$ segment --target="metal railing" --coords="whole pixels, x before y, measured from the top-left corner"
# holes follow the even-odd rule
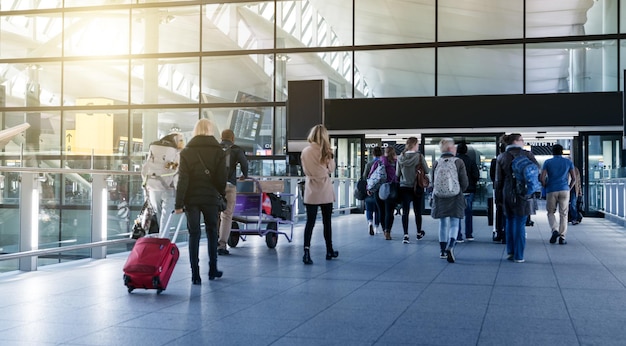
[[[16,251],[10,253],[5,244],[0,243],[0,248],[4,248],[5,254],[0,254],[0,261],[19,259],[18,269],[24,271],[37,270],[37,257],[79,250],[91,249],[90,258],[101,259],[106,257],[108,246],[131,243],[135,240],[127,238],[130,230],[116,234],[124,239],[110,239],[111,235],[107,231],[107,218],[109,213],[114,207],[109,200],[109,189],[112,181],[111,177],[120,176],[132,177],[140,180],[140,172],[84,169],[44,168],[15,167],[0,167],[0,173],[15,173],[19,174],[19,229],[19,242],[10,246],[16,247]],[[77,239],[65,240],[60,240],[56,243],[47,245],[58,245],[57,247],[40,249],[39,238],[39,212],[42,207],[39,193],[41,188],[42,176],[47,174],[78,175],[84,178],[84,182],[90,185],[88,209],[84,211],[90,218],[90,230],[87,235],[88,241],[76,245]],[[343,178],[334,178],[333,182],[336,198],[333,209],[335,214],[344,213],[359,207],[354,197],[355,179]],[[274,176],[270,177],[257,177],[263,180],[279,180],[284,182],[284,193],[298,194],[298,184],[305,177],[297,176]],[[296,222],[305,217],[305,210],[301,197],[295,207]],[[16,209],[15,205],[8,205],[9,208]],[[71,242],[73,245],[63,245]]]

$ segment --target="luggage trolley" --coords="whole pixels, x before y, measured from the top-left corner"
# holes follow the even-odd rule
[[[238,189],[232,220],[230,237],[227,242],[230,247],[236,247],[240,240],[246,241],[246,235],[252,235],[265,236],[266,244],[268,248],[273,249],[276,245],[280,234],[284,235],[290,243],[293,237],[294,219],[295,207],[298,196],[290,193],[283,193],[284,189],[284,185],[283,181],[263,181],[253,178],[248,178],[241,183],[252,182],[253,187],[251,192],[241,192],[246,189]],[[267,214],[263,212],[264,193],[274,193],[279,196],[290,209],[286,218],[276,217]],[[284,232],[278,229],[281,225],[290,226],[289,232]],[[239,228],[241,223],[244,228]]]

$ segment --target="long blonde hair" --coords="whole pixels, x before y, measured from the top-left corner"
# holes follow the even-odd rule
[[[193,136],[214,136],[215,132],[215,127],[212,121],[208,120],[210,119],[203,118],[198,120],[193,130]]]
[[[311,128],[307,140],[310,143],[314,143],[318,144],[321,148],[321,156],[320,163],[325,164],[331,160],[333,156],[332,149],[330,145],[329,135],[327,130],[324,125],[318,124]]]

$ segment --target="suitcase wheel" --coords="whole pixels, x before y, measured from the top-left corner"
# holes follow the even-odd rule
[[[132,293],[132,292],[134,289],[134,287],[130,286],[128,286],[128,291],[127,289],[128,293]]]

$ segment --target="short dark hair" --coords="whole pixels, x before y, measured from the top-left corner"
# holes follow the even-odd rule
[[[462,142],[457,145],[457,153],[460,154],[467,154],[468,150],[468,147],[466,143],[464,142]]]
[[[379,157],[383,155],[383,152],[381,147],[379,146],[375,146],[373,150],[373,154],[375,157]]]
[[[563,153],[563,146],[559,144],[556,144],[552,146],[552,154],[555,155],[562,155]]]

